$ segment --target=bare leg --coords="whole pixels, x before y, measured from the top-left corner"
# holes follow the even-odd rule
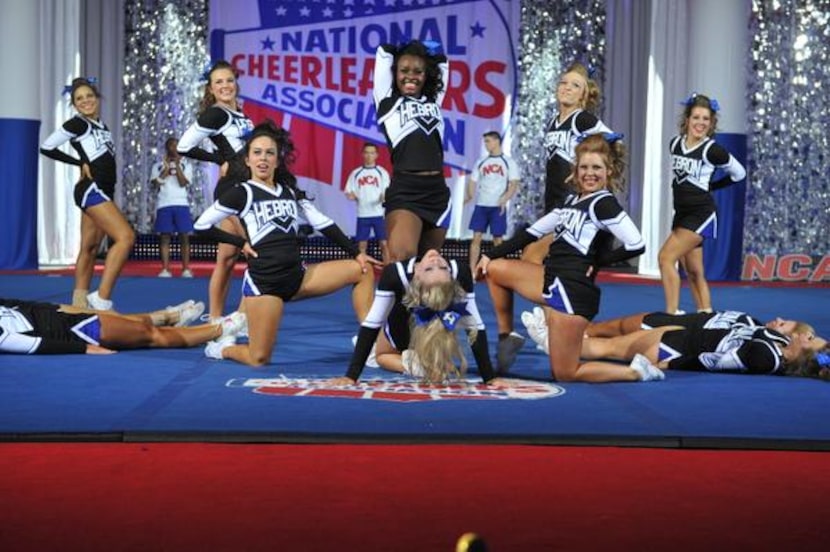
[[[389,251],[388,244],[387,240],[380,240],[379,242],[381,251],[382,259],[383,263],[385,264],[389,263]]]
[[[479,260],[481,251],[482,232],[474,232],[472,240],[469,247],[469,261],[471,272],[475,274],[475,268]]]
[[[212,324],[179,328],[175,327],[155,327],[148,321],[140,321],[106,311],[98,313],[101,326],[101,346],[117,350],[124,349],[151,348],[170,348],[189,347],[205,343],[220,336],[222,332],[221,326],[217,324]]]
[[[445,239],[447,230],[443,228],[433,228],[426,230],[422,230],[421,236],[418,246],[418,254],[421,255],[432,249],[440,250],[443,246]]]
[[[643,320],[647,313],[636,314],[604,321],[589,323],[585,334],[590,337],[614,337],[629,334],[641,330],[642,326]]]
[[[677,266],[678,261],[701,242],[702,238],[689,230],[682,228],[675,228],[669,236],[659,252],[658,259],[665,298],[665,311],[670,314],[676,313],[679,307],[681,282]]]
[[[160,241],[159,245],[160,249],[160,254],[162,265],[162,270],[169,271],[170,251],[171,235],[163,232],[160,236]]]
[[[550,234],[543,237],[539,240],[528,245],[523,251],[521,256],[521,260],[536,264],[541,264],[547,255],[551,244],[553,241],[553,235]]]
[[[390,262],[394,262],[409,259],[418,253],[418,245],[423,227],[423,221],[413,213],[400,208],[386,214],[385,221],[388,239],[389,256]]]
[[[93,219],[84,212],[81,219],[81,243],[75,266],[75,282],[73,294],[73,306],[87,307],[87,297],[93,276],[97,252],[104,234],[96,225]]]
[[[636,354],[646,354],[652,346],[659,343],[666,332],[682,328],[678,326],[665,326],[658,328],[638,331],[627,335],[609,338],[585,338],[582,343],[582,359],[609,359],[623,361],[631,361]]]
[[[703,259],[703,247],[696,247],[686,254],[683,258],[684,263],[684,268],[687,274],[690,289],[698,311],[711,312],[712,308],[710,289],[706,280]]]
[[[181,246],[181,252],[182,270],[189,270],[190,262],[190,235],[185,233],[179,235]]]
[[[529,300],[541,304],[543,300],[541,296],[544,278],[544,269],[539,265],[519,260],[505,259],[495,259],[488,264],[486,279],[495,310],[499,335],[513,332],[513,307],[514,303],[513,290]]]
[[[308,266],[300,289],[291,301],[327,295],[348,285],[353,285],[352,298],[353,307],[358,321],[362,322],[368,313],[374,297],[374,273],[370,270],[363,272],[358,262],[353,260],[340,260],[325,262]]]
[[[223,349],[222,354],[223,358],[233,360],[252,367],[260,367],[270,362],[277,339],[278,330],[284,313],[284,303],[282,299],[276,296],[264,295],[256,297],[247,297],[246,301],[249,324],[248,332],[249,340],[248,344],[230,346]]]
[[[381,331],[376,342],[376,359],[380,367],[391,372],[404,373],[404,368],[402,362],[401,352],[394,348],[388,340],[385,334]]]
[[[233,269],[239,254],[239,248],[229,244],[219,243],[217,247],[216,263],[209,281],[209,315],[212,320],[222,316],[231,281]],[[237,218],[234,217],[221,221],[220,226],[223,230],[242,236],[246,236]]]
[[[105,266],[98,288],[98,295],[103,299],[110,300],[116,282],[134,244],[135,234],[121,212],[111,200],[88,208],[85,213],[90,216],[98,228],[114,241],[109,248],[106,259]]]

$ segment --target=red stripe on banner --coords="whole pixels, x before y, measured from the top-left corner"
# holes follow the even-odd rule
[[[260,123],[270,118],[277,126],[282,126],[284,117],[283,112],[260,104],[250,103],[246,103],[243,108],[244,113],[250,118],[255,125]]]
[[[334,151],[335,141],[335,131],[304,118],[294,116],[291,120],[290,129],[289,129],[297,151],[297,158],[292,168],[295,175],[310,178],[322,182],[331,184],[335,157],[339,153]]]

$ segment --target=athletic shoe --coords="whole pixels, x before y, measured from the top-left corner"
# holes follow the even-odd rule
[[[170,278],[172,277],[172,273],[168,270],[166,269],[162,269],[158,274],[159,279],[160,278]]]
[[[206,357],[219,360],[223,360],[222,352],[226,348],[235,345],[235,339],[231,336],[224,337],[207,342],[204,352]]]
[[[184,278],[192,278],[194,277],[192,272],[188,269],[184,269],[182,272],[181,277]]]
[[[236,336],[247,323],[247,319],[245,313],[236,311],[222,318],[219,323],[222,327],[222,335],[219,340],[230,337],[235,340]]]
[[[178,305],[166,307],[167,311],[177,312],[179,320],[173,326],[180,327],[187,326],[200,318],[205,309],[205,306],[203,302],[196,302],[192,300],[188,300]]]
[[[641,381],[645,382],[650,381],[660,381],[665,379],[665,374],[662,370],[655,366],[643,355],[638,353],[634,357],[629,365],[639,376]]]
[[[523,346],[525,342],[525,338],[516,332],[512,332],[503,339],[499,339],[497,346],[496,365],[498,374],[506,374],[514,362],[519,351]]]
[[[536,344],[537,349],[546,353],[548,353],[548,334],[546,324],[539,325],[537,319],[532,312],[524,311],[521,315],[521,319],[530,337]]]
[[[679,316],[687,314],[686,313],[686,311],[678,309],[673,313],[675,316]]]
[[[91,309],[104,311],[109,310],[113,310],[113,302],[110,300],[104,299],[99,296],[98,291],[96,291],[87,295],[87,299],[89,306]]]
[[[376,342],[372,347],[369,355],[365,363],[365,367],[376,368],[381,368],[376,358]],[[354,335],[352,339],[352,344],[354,348],[357,342],[358,336]]]
[[[407,349],[402,352],[401,358],[404,369],[404,373],[413,377],[419,378],[423,378],[425,374],[423,367],[421,364],[419,359],[413,350]]]

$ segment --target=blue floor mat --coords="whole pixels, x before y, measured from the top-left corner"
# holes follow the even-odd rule
[[[343,290],[329,297],[288,304],[271,365],[261,370],[204,357],[202,348],[129,351],[107,356],[0,356],[0,439],[56,439],[288,441],[455,441],[608,444],[665,446],[754,447],[830,449],[830,383],[794,378],[669,372],[666,381],[646,384],[556,384],[550,380],[548,359],[528,340],[514,367],[514,375],[528,379],[524,388],[511,393],[490,390],[479,385],[429,388],[379,370],[366,368],[359,388],[332,390],[319,387],[317,381],[345,373],[358,325],[351,310],[349,293]],[[823,336],[830,334],[827,288],[800,288],[732,286],[713,288],[714,304],[752,313],[763,320],[778,316],[808,320]],[[134,312],[162,307],[190,298],[206,301],[207,279],[192,280],[127,277],[120,279],[114,300],[119,311]],[[660,285],[604,284],[600,319],[660,308],[663,301]],[[0,275],[0,295],[57,302],[68,301],[71,277]],[[496,327],[486,286],[477,288],[479,306],[488,328]],[[518,297],[515,316],[532,305]],[[479,381],[473,372],[467,378],[474,384]]]

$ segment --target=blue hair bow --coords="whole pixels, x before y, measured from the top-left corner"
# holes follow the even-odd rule
[[[607,143],[611,144],[624,138],[624,133],[608,132],[606,133],[601,133],[601,135]],[[593,136],[590,134],[580,134],[576,139],[578,143],[582,142],[590,136]]]
[[[817,353],[815,356],[816,360],[821,367],[826,367],[830,366],[830,354],[826,353]]]
[[[693,92],[688,98],[680,102],[680,105],[691,106],[694,102],[699,93]],[[718,101],[713,98],[709,98],[709,106],[712,111],[716,113],[720,110],[720,106]]]
[[[215,63],[211,60],[206,64],[204,69],[201,75],[201,82],[209,83],[210,79],[210,74]]]
[[[466,302],[460,302],[454,303],[444,310],[434,310],[427,307],[416,307],[412,310],[415,317],[416,325],[421,326],[429,323],[436,318],[440,319],[446,330],[453,331],[459,320],[464,316],[470,315],[466,308]]]
[[[434,56],[439,55],[441,52],[442,46],[440,42],[431,40],[426,40],[421,43],[425,46],[429,55]]]
[[[85,81],[91,85],[95,85],[97,82],[97,78],[95,77],[83,77]],[[62,95],[65,95],[71,93],[72,89],[72,84],[70,84],[63,87]]]

